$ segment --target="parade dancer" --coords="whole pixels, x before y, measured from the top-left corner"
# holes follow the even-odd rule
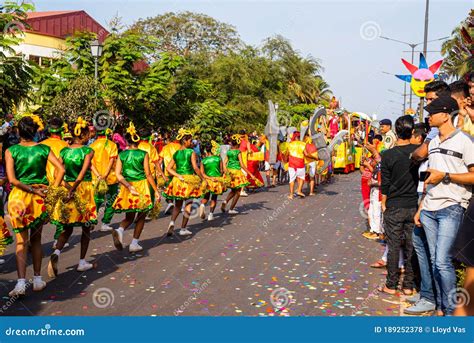
[[[58,264],[61,251],[72,234],[74,227],[78,226],[82,227],[80,258],[76,271],[83,272],[92,269],[93,265],[85,260],[90,240],[90,231],[93,230],[93,225],[97,224],[97,213],[94,198],[94,189],[90,167],[94,153],[93,149],[85,145],[89,139],[89,130],[87,121],[79,117],[74,127],[73,136],[74,141],[70,147],[66,147],[62,149],[59,156],[60,162],[64,164],[66,172],[64,178],[63,185],[67,188],[68,192],[65,203],[64,208],[57,207],[52,215],[51,222],[57,226],[55,237],[57,241],[55,249],[50,258],[48,266],[48,275],[55,278],[58,274]],[[67,218],[63,219],[63,213],[67,213]]]
[[[48,215],[44,201],[48,183],[46,175],[46,166],[48,161],[52,163],[56,169],[55,178],[53,186],[57,187],[62,181],[65,171],[62,165],[48,146],[35,143],[34,138],[38,131],[44,129],[40,118],[35,115],[22,117],[18,124],[20,143],[7,149],[5,153],[6,170],[9,181],[13,187],[9,196],[8,209],[13,229],[16,235],[16,252],[18,280],[14,288],[8,296],[18,296],[25,295],[26,289],[27,246],[29,241],[31,248],[34,274],[33,281],[33,291],[42,291],[46,286],[46,282],[42,280],[41,275],[42,250],[41,243],[41,237],[43,224]]]
[[[62,149],[68,146],[68,142],[64,141],[60,135],[64,133],[68,133],[68,128],[61,118],[57,117],[53,117],[48,124],[49,137],[40,143],[50,147],[51,151],[55,156],[57,158],[59,158],[59,155]],[[47,179],[49,184],[53,184],[55,179],[54,175],[55,169],[52,163],[48,162],[46,166]],[[56,245],[57,241],[54,239],[53,249],[56,249]]]
[[[303,198],[306,196],[302,193],[302,189],[305,178],[305,163],[304,158],[307,157],[312,158],[313,156],[307,150],[307,144],[304,142],[299,140],[300,138],[300,134],[298,131],[294,131],[291,137],[291,141],[288,146],[289,176],[290,180],[289,181],[290,192],[287,199],[293,199],[294,195],[294,185],[296,180],[298,184],[296,193],[298,196]]]
[[[107,137],[112,133],[110,129],[106,129],[98,132],[98,137],[90,146],[94,151],[94,156],[92,160],[92,175],[94,179],[94,184],[105,181],[107,185],[107,190],[105,194],[95,194],[95,201],[98,212],[100,208],[105,202],[105,208],[100,231],[107,232],[113,230],[110,225],[115,210],[112,208],[113,200],[117,194],[118,188],[117,178],[115,174],[115,164],[118,154],[117,144]]]
[[[174,153],[180,149],[181,145],[178,140],[174,139],[174,140],[167,143],[163,148],[159,154],[159,158],[158,165],[163,166],[162,170],[164,171],[164,187],[167,187],[171,181],[170,175],[167,170],[167,167],[173,159]],[[164,212],[165,216],[171,210],[173,209],[174,205],[174,201],[170,199],[166,199],[167,206]]]
[[[115,174],[119,183],[121,184],[119,193],[113,205],[115,212],[125,212],[125,217],[120,224],[119,229],[113,229],[112,233],[114,245],[118,250],[123,250],[123,235],[125,230],[135,221],[135,226],[133,235],[133,239],[129,247],[129,252],[138,252],[144,249],[139,243],[139,239],[144,227],[147,214],[154,206],[153,197],[155,193],[155,202],[161,200],[155,181],[150,172],[149,155],[144,151],[138,148],[140,138],[138,135],[132,122],[131,121],[126,131],[125,138],[128,145],[128,149],[120,152],[116,164]]]
[[[193,149],[191,149],[192,143],[192,133],[184,129],[180,129],[177,138],[180,142],[181,146],[180,150],[176,151],[171,161],[167,167],[168,173],[173,176],[172,180],[163,193],[165,198],[176,201],[173,211],[170,223],[169,223],[167,235],[170,236],[174,233],[175,222],[181,210],[184,201],[189,199],[200,198],[203,191],[201,187],[204,178],[197,164],[197,156]],[[192,234],[192,232],[186,229],[187,224],[190,216],[192,203],[188,203],[185,207],[179,235],[183,236]]]
[[[226,189],[225,184],[222,178],[223,170],[224,169],[222,160],[219,156],[212,153],[213,146],[210,143],[205,146],[205,157],[202,161],[200,166],[202,175],[203,175],[207,183],[207,189],[201,201],[200,210],[200,216],[203,220],[205,217],[205,205],[210,201],[210,211],[208,217],[209,222],[214,219],[214,212],[217,202],[218,195],[220,195],[224,193]]]
[[[241,136],[236,134],[231,137],[231,147],[227,153],[226,161],[224,161],[224,172],[229,174],[231,178],[230,187],[231,191],[228,195],[226,200],[222,202],[221,208],[222,212],[226,212],[226,204],[232,200],[232,201],[228,214],[236,214],[240,213],[234,209],[241,195],[241,189],[249,185],[247,178],[241,170],[245,171],[254,181],[258,179],[249,171],[243,162],[241,151],[239,148],[241,145]]]

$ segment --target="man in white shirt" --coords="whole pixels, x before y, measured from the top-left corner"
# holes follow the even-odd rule
[[[457,102],[449,96],[441,96],[425,107],[429,115],[430,126],[439,128],[439,134],[429,144],[429,168],[440,172],[431,174],[426,181],[426,194],[415,217],[415,223],[424,227],[429,247],[436,289],[441,296],[441,309],[445,315],[451,315],[455,309],[456,289],[456,277],[452,259],[451,250],[466,208],[472,195],[471,186],[460,182],[451,181],[450,174],[474,173],[474,143],[473,138],[454,127],[450,116],[458,111]]]

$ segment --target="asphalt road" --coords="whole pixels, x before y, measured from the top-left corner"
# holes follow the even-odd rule
[[[87,259],[95,264],[95,269],[80,274],[75,269],[79,256],[80,228],[76,229],[68,248],[60,255],[60,276],[52,280],[47,277],[46,268],[52,249],[53,228],[49,225],[43,230],[43,277],[49,283],[43,292],[33,292],[29,289],[26,297],[15,299],[8,298],[8,291],[15,287],[16,269],[12,245],[7,250],[4,257],[6,263],[0,266],[0,315],[63,315],[94,316],[98,315],[151,316],[175,315],[212,316],[286,316],[399,315],[402,304],[399,297],[378,294],[377,287],[384,283],[384,270],[373,269],[368,266],[382,255],[383,246],[361,237],[365,224],[360,212],[359,172],[348,175],[337,175],[333,183],[319,187],[317,195],[303,199],[287,200],[287,185],[252,194],[240,200],[238,208],[242,213],[234,216],[223,214],[217,208],[215,218],[211,223],[194,217],[189,228],[194,234],[185,240],[177,236],[169,238],[165,235],[169,217],[164,217],[146,224],[141,240],[144,251],[131,255],[126,247],[122,252],[114,250],[111,234],[94,231]],[[124,242],[128,245],[132,239],[131,230],[126,230]],[[121,219],[123,215],[115,215],[114,224]],[[32,277],[32,267],[28,266],[28,277]]]

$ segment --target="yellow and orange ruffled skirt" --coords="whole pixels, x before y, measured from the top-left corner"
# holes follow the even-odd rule
[[[45,201],[43,198],[35,194],[23,191],[17,187],[14,187],[9,196],[7,208],[10,216],[12,227],[14,232],[17,233],[42,225],[48,216]]]
[[[8,229],[3,217],[0,216],[0,256],[2,256],[4,252],[6,246],[12,243],[13,241],[12,237],[9,230]]]
[[[165,198],[172,200],[184,200],[192,198],[197,198],[201,197],[206,190],[206,184],[202,182],[199,176],[195,175],[183,175],[185,181],[181,181],[178,177],[173,177],[173,178],[163,193],[162,193]]]
[[[121,184],[120,189],[116,199],[113,205],[115,212],[147,212],[153,208],[153,203],[152,196],[148,182],[146,179],[138,181],[128,181],[137,191],[140,195],[132,195],[128,188],[122,185]]]
[[[92,181],[82,181],[75,190],[74,195],[68,202],[62,203],[54,208],[51,218],[51,222],[60,228],[63,226],[76,226],[93,225],[97,224],[97,214],[96,205],[94,200],[95,186]],[[69,182],[69,186],[73,184],[73,182]],[[59,233],[57,229],[56,237]]]
[[[207,185],[205,190],[203,193],[203,195],[210,193],[215,195],[219,195],[223,194],[226,190],[226,185],[225,183],[226,181],[224,177],[215,177],[214,180],[210,179],[207,179]]]
[[[230,175],[231,179],[229,184],[229,188],[234,189],[242,188],[250,184],[247,179],[247,178],[241,170],[233,169],[228,169],[228,174]]]

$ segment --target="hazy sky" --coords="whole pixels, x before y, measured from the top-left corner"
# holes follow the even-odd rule
[[[341,99],[342,105],[349,110],[377,114],[377,118],[388,117],[394,118],[401,114],[403,97],[388,91],[388,89],[403,93],[403,81],[381,72],[408,74],[399,58],[410,59],[409,47],[402,44],[381,39],[380,35],[412,43],[423,42],[425,0],[337,0],[333,1],[311,0],[280,1],[266,0],[200,0],[176,1],[142,0],[137,1],[117,0],[36,0],[37,11],[56,10],[84,10],[104,25],[117,13],[127,25],[138,19],[173,11],[191,11],[203,13],[235,26],[244,42],[254,45],[260,45],[263,39],[278,33],[291,40],[294,47],[304,55],[311,55],[321,60],[325,70],[323,74],[336,96]],[[474,0],[430,0],[428,40],[449,36],[454,28],[467,16],[470,9],[474,7]],[[434,63],[441,55],[437,52],[428,52],[427,57],[428,64]],[[428,44],[428,50],[439,51],[441,45],[440,41]],[[414,107],[419,99],[414,95]],[[418,53],[414,63],[418,65]],[[415,50],[423,50],[421,45]]]

